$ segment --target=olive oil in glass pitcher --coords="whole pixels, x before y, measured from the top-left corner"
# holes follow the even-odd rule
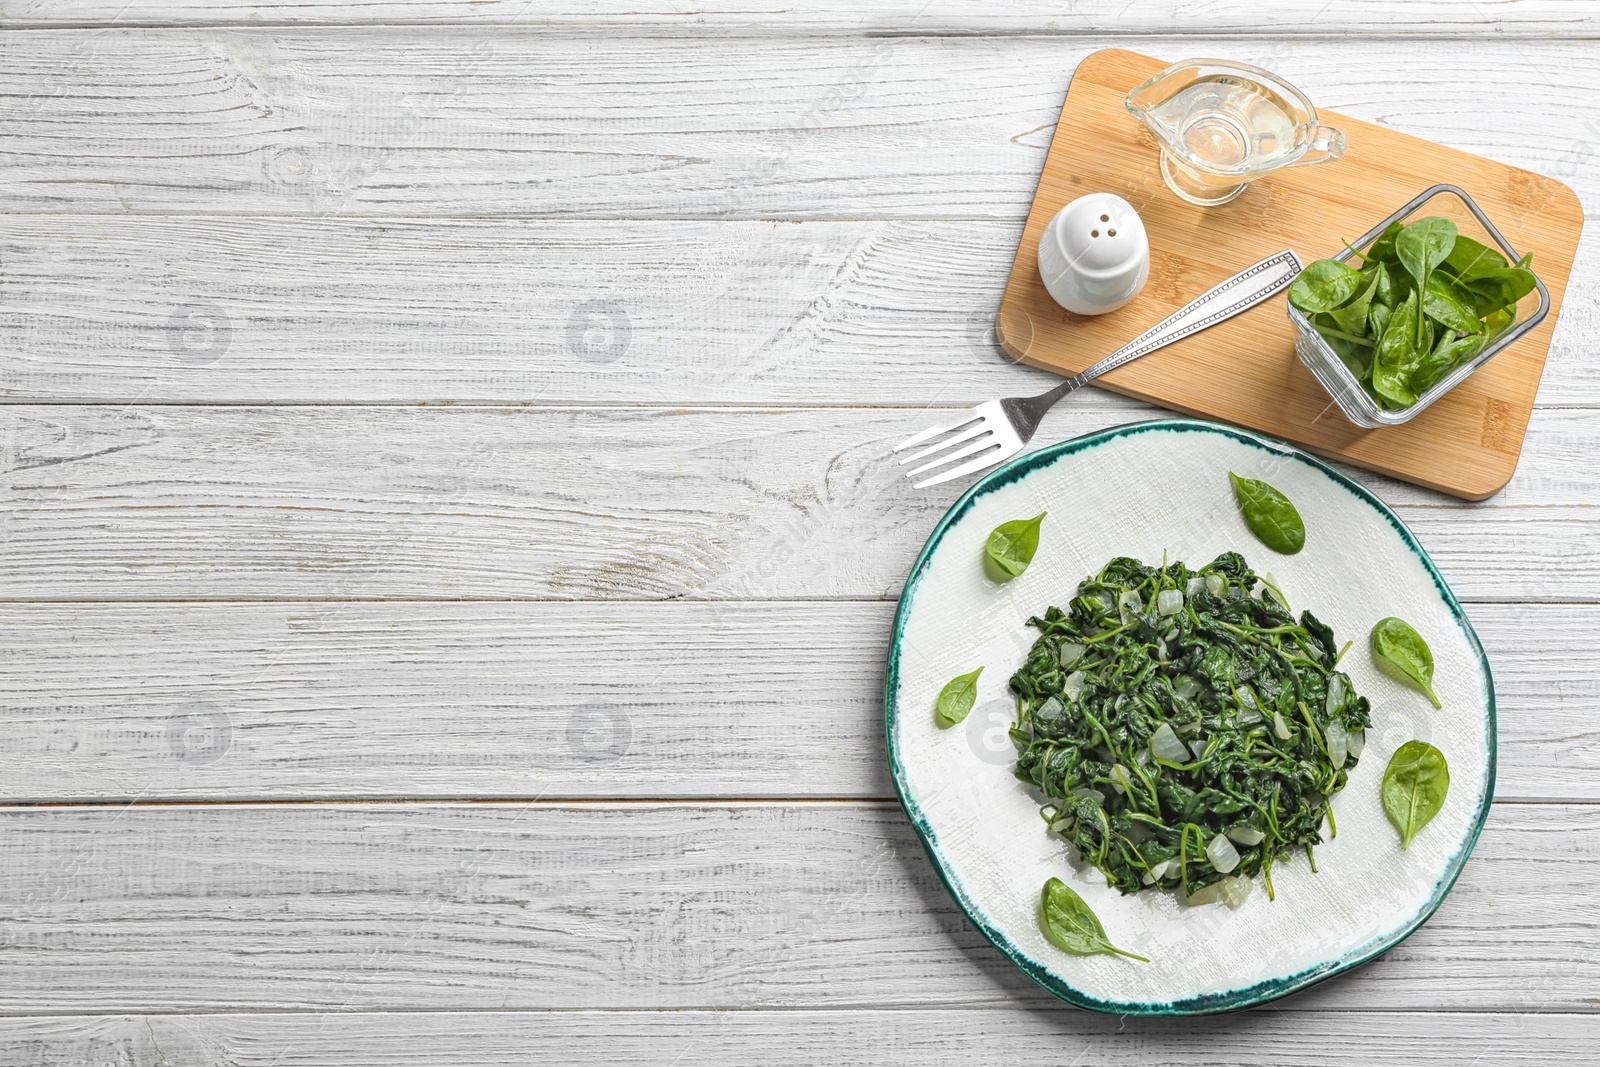
[[[1345,146],[1344,134],[1318,123],[1316,110],[1304,94],[1270,72],[1248,65],[1201,59],[1176,63],[1133,89],[1126,98],[1127,109],[1153,133],[1161,147],[1161,169],[1167,185],[1182,199],[1204,207],[1226,203],[1240,195],[1250,182],[1281,167],[1322,163],[1342,157]]]

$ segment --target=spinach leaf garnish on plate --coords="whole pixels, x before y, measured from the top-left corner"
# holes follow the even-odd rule
[[[1041,524],[1047,513],[1041,513],[1030,519],[1013,520],[1002,524],[994,529],[986,540],[985,553],[987,561],[1000,572],[1001,579],[1008,579],[1022,574],[1031,562],[1038,547]]]
[[[1433,819],[1442,808],[1449,788],[1448,766],[1442,753],[1434,746],[1418,740],[1411,740],[1397,750],[1387,766],[1382,783],[1381,797],[1386,814],[1401,836],[1401,849],[1406,850],[1420,829]]]
[[[1116,954],[1147,963],[1149,959],[1118,948],[1111,944],[1098,918],[1079,894],[1060,880],[1052,876],[1044,885],[1041,896],[1040,915],[1041,927],[1047,938],[1059,948],[1077,955]]]
[[[1017,699],[1016,775],[1043,795],[1042,817],[1115,887],[1128,894],[1152,885],[1181,890],[1195,903],[1214,893],[1233,903],[1243,899],[1255,874],[1264,874],[1270,897],[1272,865],[1321,842],[1324,819],[1333,833],[1331,798],[1343,788],[1362,751],[1371,710],[1337,666],[1338,645],[1332,630],[1308,611],[1296,620],[1237,553],[1229,552],[1195,571],[1178,562],[1154,566],[1121,556],[1081,582],[1065,609],[1053,606],[1028,622],[1041,633],[1010,685]]]
[[[1253,534],[1266,546],[1282,554],[1293,554],[1303,549],[1306,534],[1303,521],[1293,504],[1286,496],[1266,482],[1241,477],[1231,471],[1229,475],[1242,517]]]
[[[950,726],[965,721],[975,702],[977,680],[983,669],[981,665],[974,671],[954,678],[943,687],[936,700],[935,709],[936,718],[941,726]]]
[[[1395,617],[1388,617],[1375,624],[1370,636],[1372,650],[1381,662],[1391,665],[1391,673],[1398,672],[1422,690],[1437,709],[1442,705],[1432,686],[1434,665],[1430,648],[1418,632],[1403,620]]]

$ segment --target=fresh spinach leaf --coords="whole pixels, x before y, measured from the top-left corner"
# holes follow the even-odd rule
[[[1397,238],[1405,227],[1400,221],[1390,223],[1364,254],[1365,260],[1371,262],[1399,263],[1396,253]]]
[[[1520,267],[1512,267],[1481,274],[1467,283],[1467,289],[1476,297],[1475,309],[1480,316],[1487,316],[1498,310],[1512,308],[1525,296],[1537,287],[1537,280],[1531,271]]]
[[[1088,904],[1072,888],[1053,876],[1044,885],[1041,896],[1040,915],[1042,931],[1053,944],[1070,953],[1078,955],[1113,954],[1148,963],[1148,959],[1115,947],[1109,941],[1102,925]]]
[[[1434,666],[1430,648],[1418,632],[1403,620],[1395,617],[1389,617],[1378,621],[1371,633],[1371,647],[1382,663],[1391,665],[1422,689],[1437,709],[1442,705],[1432,686]]]
[[[1380,281],[1379,272],[1383,271],[1381,264],[1355,297],[1343,305],[1328,312],[1339,330],[1347,334],[1360,336],[1364,331],[1372,300],[1377,291]]]
[[[1431,276],[1423,292],[1423,309],[1430,318],[1453,331],[1468,334],[1475,334],[1483,332],[1483,323],[1479,317],[1458,293],[1454,284],[1441,274],[1436,273]],[[1472,299],[1469,294],[1467,301]]]
[[[1515,308],[1503,308],[1489,314],[1484,320],[1485,326],[1484,336],[1486,341],[1492,340],[1511,326],[1515,320]]]
[[[1047,513],[1042,513],[1030,519],[1014,520],[1001,524],[992,531],[986,541],[985,550],[988,559],[1006,578],[1018,576],[1026,570],[1034,556],[1038,546],[1041,524]]]
[[[1288,299],[1295,307],[1308,314],[1330,311],[1342,305],[1355,294],[1364,281],[1361,272],[1333,259],[1322,259],[1312,263],[1299,274],[1289,289]]]
[[[1380,399],[1399,409],[1414,404],[1417,398],[1408,385],[1411,370],[1419,360],[1417,356],[1418,340],[1415,336],[1418,318],[1417,297],[1414,290],[1390,315],[1374,351],[1371,378],[1372,391]]]
[[[1434,268],[1448,257],[1459,232],[1454,223],[1442,217],[1430,216],[1405,225],[1395,240],[1395,254],[1419,287],[1424,287]]]
[[[1373,337],[1381,337],[1388,320],[1392,312],[1392,306],[1386,303],[1373,303],[1369,316]]]
[[[1386,264],[1378,262],[1373,269],[1378,282],[1377,290],[1374,295],[1374,307],[1379,304],[1392,306],[1395,300],[1393,286],[1390,272]]]
[[[1500,251],[1487,247],[1474,239],[1458,234],[1450,253],[1440,265],[1461,280],[1469,281],[1483,273],[1505,268],[1510,265]]]
[[[1284,554],[1295,554],[1304,547],[1306,533],[1304,524],[1296,508],[1286,496],[1264,481],[1241,477],[1231,471],[1229,475],[1241,514],[1252,533],[1267,547]]]
[[[1396,254],[1420,291],[1426,291],[1428,281],[1433,269],[1449,255],[1458,232],[1454,223],[1442,217],[1430,216],[1406,225],[1395,240]],[[1420,315],[1416,322],[1414,343],[1417,349],[1425,350],[1423,334],[1424,320]]]
[[[1409,383],[1411,390],[1419,396],[1435,384],[1458,366],[1476,356],[1486,343],[1486,334],[1478,334],[1455,338],[1446,334],[1428,355],[1421,360],[1413,371]]]
[[[1445,757],[1437,748],[1419,740],[1411,740],[1400,746],[1388,764],[1382,781],[1381,796],[1384,809],[1391,822],[1401,834],[1401,850],[1406,850],[1418,832],[1442,810],[1449,786],[1449,773]]]
[[[935,716],[942,726],[951,726],[964,721],[975,703],[977,679],[983,670],[981,666],[974,671],[954,678],[943,687],[936,701]]]

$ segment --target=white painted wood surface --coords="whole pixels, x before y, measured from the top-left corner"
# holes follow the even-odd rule
[[[0,606],[7,653],[0,663],[7,737],[0,754],[0,796],[12,801],[86,800],[557,797],[652,799],[769,797],[893,799],[882,750],[882,661],[894,605],[880,602],[710,602],[663,603],[11,604]],[[1494,665],[1502,742],[1496,792],[1502,801],[1600,801],[1600,683],[1593,677],[1592,651],[1600,642],[1595,609],[1590,605],[1479,604],[1469,610]]]
[[[76,217],[0,215],[0,251],[9,315],[0,321],[0,395],[8,399],[107,402],[452,402],[673,405],[692,404],[965,405],[1004,389],[1043,391],[1051,376],[1014,364],[993,344],[991,328],[1021,225],[1011,221],[780,222]],[[1600,328],[1600,227],[1591,226],[1582,244],[1539,396],[1541,405],[1600,406],[1600,368],[1584,346]],[[1073,408],[1129,410],[1128,401],[1096,390],[1074,396]],[[418,277],[430,279],[425,300],[415,291]]]
[[[649,1067],[680,1063],[793,1067],[823,1063],[860,1067],[932,1067],[952,1063],[1091,1063],[1116,1067],[1190,1067],[1196,1063],[1281,1067],[1290,1048],[1296,1067],[1345,1067],[1351,1064],[1462,1067],[1464,1049],[1487,1064],[1581,1063],[1589,1056],[1593,1017],[1550,1013],[1257,1012],[1239,1016],[1133,1022],[1047,1004],[976,1009],[953,1007],[876,1010],[594,1011],[149,1015],[0,1018],[0,1058],[22,1066],[223,1063],[233,1067],[312,1067],[332,1063],[361,1067],[428,1067],[464,1063],[503,1067],[548,1063]]]
[[[0,8],[0,840],[0,1064],[816,1063],[1591,1063],[1600,941],[1590,912],[1600,816],[1600,525],[1597,247],[1585,238],[1517,478],[1481,505],[1360,474],[1414,529],[1466,603],[1495,665],[1501,726],[1499,802],[1464,878],[1429,925],[1372,965],[1269,1009],[1215,1020],[1113,1021],[1059,1006],[1012,969],[958,916],[893,802],[882,758],[879,689],[893,598],[923,537],[961,487],[914,493],[882,461],[883,450],[934,410],[1042,386],[1048,376],[1006,364],[985,333],[1073,64],[1107,44],[1168,56],[1219,54],[1274,66],[1327,106],[1562,178],[1600,212],[1600,8],[1586,0],[1137,3],[635,4],[602,0],[304,4],[8,0]],[[1156,415],[1153,408],[1089,390],[1049,417],[1041,441]]]
[[[522,800],[514,804],[266,805],[13,808],[0,813],[5,951],[0,953],[0,985],[10,1012],[501,1008],[900,1007],[1042,1004],[1052,999],[993,949],[956,909],[897,805],[825,802],[677,804]],[[1600,960],[1593,951],[1592,871],[1574,858],[1600,852],[1600,809],[1591,804],[1497,804],[1468,866],[1440,911],[1417,933],[1349,980],[1326,982],[1279,1005],[1279,1010],[1592,1011]]]
[[[804,4],[718,0],[689,4],[627,0],[575,0],[533,4],[523,0],[315,0],[290,3],[255,3],[238,0],[157,0],[130,6],[118,0],[10,0],[2,26],[17,27],[111,25],[474,24],[501,26],[671,32],[688,35],[818,33],[868,36],[878,34],[1017,35],[1098,32],[1170,34],[1175,28],[1255,35],[1337,35],[1381,29],[1385,33],[1491,32],[1503,36],[1555,34],[1576,38],[1592,35],[1599,17],[1587,0],[1507,0],[1492,6],[1464,4],[1456,0],[1348,0],[1333,10],[1324,0],[1288,0],[1261,7],[1218,0],[1142,0],[1138,4],[1092,3],[1081,0],[893,0],[868,6],[841,0],[817,0]]]
[[[504,27],[360,28],[19,30],[0,39],[0,91],[18,113],[0,147],[0,195],[9,211],[695,219],[984,218],[1023,220],[1073,68],[1094,49],[1123,45],[1172,59],[1216,53],[1281,69],[1323,106],[1558,177],[1593,205],[1600,190],[1600,52],[1591,41],[1536,36],[1499,42],[1488,32],[1410,42],[1385,36],[1304,40],[1220,36],[693,38],[543,33]],[[1470,71],[1470,107],[1463,104],[1462,71]]]

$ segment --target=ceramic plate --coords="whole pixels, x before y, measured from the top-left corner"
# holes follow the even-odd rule
[[[1301,451],[1242,431],[1188,420],[1160,420],[1109,430],[1023,455],[982,479],[959,500],[935,529],[910,573],[896,618],[886,681],[887,750],[902,804],[958,904],[994,944],[1037,982],[1074,1005],[1120,1014],[1193,1014],[1237,1009],[1276,998],[1362,963],[1398,943],[1433,914],[1464,865],[1488,811],[1493,789],[1495,746],[1494,697],[1488,664],[1468,620],[1430,559],[1398,518],[1366,489]],[[1307,607],[1353,645],[1340,664],[1373,708],[1365,751],[1333,805],[1339,835],[1317,848],[1318,874],[1299,855],[1273,868],[1276,901],[1269,901],[1259,881],[1243,906],[1186,906],[1164,891],[1123,896],[1044,827],[1037,796],[1011,774],[1015,751],[1006,733],[1015,713],[1008,681],[1037,636],[1025,619],[1067,601],[1079,581],[1117,555],[1201,565],[1232,548],[1282,588],[1296,614]],[[1448,757],[1452,783],[1444,808],[1404,853],[1381,808],[1378,786],[1395,748],[1414,738],[1432,742]],[[1046,942],[1035,920],[1040,887],[1055,875],[1087,899],[1115,944],[1152,960],[1146,965],[1113,956],[1072,957]],[[1305,549],[1293,556],[1277,555],[1255,540],[1237,514],[1228,471],[1268,481],[1294,500],[1308,531]],[[1410,621],[1431,644],[1442,708],[1378,670],[1367,647],[1371,626],[1390,614]],[[1003,585],[986,577],[980,553],[993,526],[1047,511],[1037,556],[1025,574]],[[976,707],[962,725],[940,730],[931,709],[946,681],[983,664]]]

